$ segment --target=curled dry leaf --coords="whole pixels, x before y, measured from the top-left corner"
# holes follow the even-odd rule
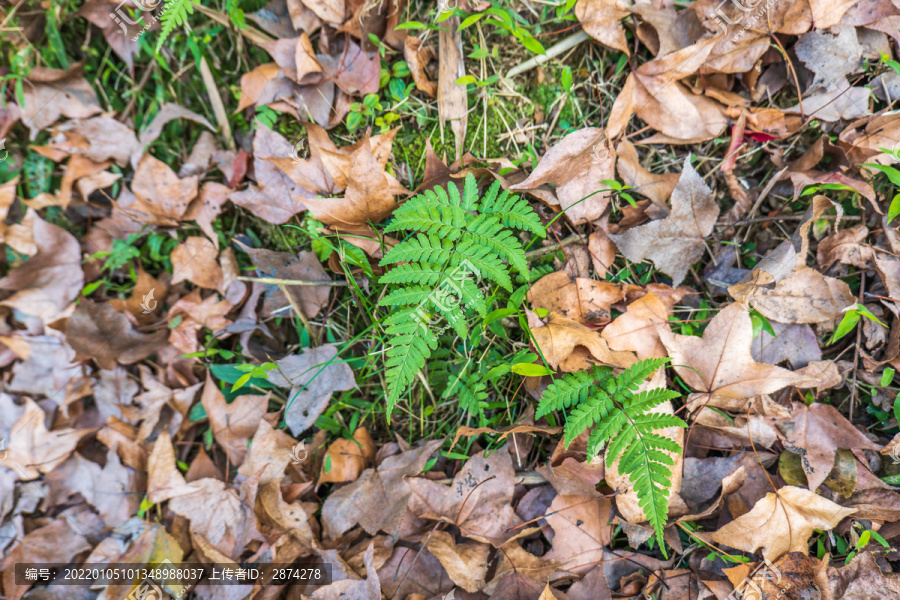
[[[208,374],[200,401],[208,417],[215,439],[225,451],[232,465],[241,465],[248,450],[248,442],[256,431],[268,405],[268,395],[245,395],[236,397],[229,403]]]
[[[677,173],[668,173],[660,175],[650,173],[641,165],[634,144],[623,140],[616,148],[617,160],[616,167],[619,175],[624,183],[632,187],[633,191],[648,198],[658,206],[664,208],[680,178]]]
[[[353,434],[353,439],[340,438],[330,445],[326,454],[325,462],[331,466],[326,472],[324,464],[318,480],[318,484],[329,482],[340,483],[355,481],[369,464],[374,460],[376,450],[374,442],[365,428],[360,427]]]
[[[704,238],[710,234],[719,214],[719,209],[709,188],[693,168],[689,157],[685,159],[684,168],[671,197],[672,210],[667,217],[629,230],[620,235],[609,235],[624,255],[634,262],[641,262],[649,257],[659,269],[672,277],[674,286],[678,286],[683,280],[690,266],[703,255]]]
[[[570,372],[585,370],[594,364],[605,364],[624,368],[629,366],[636,360],[632,352],[619,352],[611,350],[599,333],[573,320],[551,313],[548,321],[545,325],[531,329],[531,334],[552,369]]]
[[[131,188],[134,195],[130,202],[123,202],[121,195],[117,205],[127,215],[140,222],[153,225],[174,226],[181,221],[191,202],[197,196],[199,176],[192,176],[181,179],[168,165],[148,154],[141,159],[136,168]]]
[[[801,488],[787,486],[767,495],[755,505],[751,511],[729,523],[717,531],[706,535],[713,542],[750,552],[763,548],[763,556],[772,562],[788,552],[808,553],[808,541],[814,530],[831,530],[845,517],[854,513],[856,509],[847,509],[809,491]]]
[[[527,179],[508,188],[513,191],[530,191],[549,184],[555,187],[551,197],[573,224],[579,224],[599,218],[607,207],[610,195],[608,191],[600,192],[605,186],[600,181],[615,179],[616,154],[607,138],[607,133],[601,128],[585,128],[569,134],[547,152]]]
[[[294,435],[299,435],[314,424],[316,420],[327,407],[332,395],[335,391],[345,391],[356,388],[356,384],[353,372],[346,362],[338,358],[337,346],[333,344],[326,344],[319,347],[306,349],[303,353],[285,357],[276,362],[277,369],[270,373],[269,380],[273,385],[291,388],[288,403],[285,409],[284,420]]]
[[[879,450],[880,446],[872,442],[860,432],[842,415],[832,406],[818,402],[809,405],[794,403],[792,418],[778,423],[786,438],[785,448],[803,456],[802,465],[808,479],[810,490],[816,490],[829,474],[835,463],[835,454],[838,449],[860,449]]]
[[[473,593],[477,592],[484,587],[489,564],[490,545],[478,542],[465,542],[457,544],[449,533],[442,531],[435,531],[428,540],[426,547],[442,564],[453,583],[468,592]]]
[[[578,0],[575,6],[575,14],[585,31],[592,37],[606,46],[629,55],[629,50],[624,27],[620,21],[629,15],[628,10],[620,6],[617,0]]]
[[[625,312],[605,327],[601,335],[613,350],[634,352],[638,359],[655,358],[661,358],[667,356],[666,349],[661,340],[657,328],[664,325],[667,329],[668,313],[666,305],[653,293],[648,293],[629,304]]]
[[[222,269],[217,262],[218,253],[213,243],[204,237],[198,236],[187,237],[184,243],[180,244],[172,251],[171,256],[173,271],[172,285],[185,281],[189,281],[200,287],[208,289],[220,289],[224,278]]]

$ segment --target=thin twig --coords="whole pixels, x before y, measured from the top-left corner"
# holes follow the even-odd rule
[[[573,234],[557,242],[525,253],[525,257],[529,260],[549,254],[553,253],[560,248],[566,246],[576,243],[584,243],[584,240],[582,236],[578,234]]]
[[[348,286],[349,282],[345,280],[335,280],[315,281],[271,278],[263,277],[263,278],[243,276],[236,278],[241,281],[255,282],[265,284],[277,285],[304,286],[326,286],[339,287]],[[357,283],[363,283],[358,280]]]

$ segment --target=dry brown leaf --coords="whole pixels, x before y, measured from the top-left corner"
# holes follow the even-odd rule
[[[141,159],[136,168],[131,188],[134,195],[130,202],[123,201],[122,195],[118,200],[118,207],[129,216],[142,223],[164,226],[175,226],[181,221],[192,200],[198,195],[198,176],[192,176],[180,179],[174,171],[161,161],[148,154]]]
[[[21,107],[21,120],[30,129],[30,139],[34,140],[39,132],[56,122],[61,115],[71,119],[85,119],[101,112],[101,107],[91,86],[81,74],[82,69],[80,64],[76,64],[66,70],[60,70],[43,67],[36,67],[31,70],[22,88],[24,103]]]
[[[0,465],[13,471],[18,479],[25,481],[36,479],[43,473],[49,473],[66,460],[75,448],[79,441],[89,430],[60,429],[55,431],[48,430],[45,424],[46,415],[37,403],[26,397],[23,414],[15,422],[10,429],[10,435],[5,459]]]
[[[554,532],[552,549],[543,557],[547,560],[558,562],[559,568],[578,574],[584,574],[591,570],[596,562],[603,559],[604,549],[612,540],[613,526],[610,522],[611,500],[607,498],[597,499],[593,496],[571,495],[557,495],[548,509],[545,519]]]
[[[374,442],[365,428],[360,427],[353,434],[353,439],[339,438],[329,446],[325,461],[330,464],[330,470],[326,471],[324,463],[318,479],[317,485],[327,482],[340,483],[355,481],[374,459],[376,450]]]
[[[816,403],[809,405],[794,403],[792,419],[779,423],[779,427],[786,435],[785,448],[803,456],[802,465],[809,481],[809,489],[815,491],[831,471],[835,463],[835,454],[838,449],[862,449],[879,450],[880,446],[870,441],[831,405]]]
[[[838,317],[846,307],[856,304],[847,284],[838,279],[825,276],[814,269],[800,265],[788,277],[770,289],[759,287],[750,299],[750,304],[767,318],[782,323],[818,323],[831,321]]]
[[[257,185],[250,184],[246,189],[232,193],[228,198],[235,204],[245,208],[255,215],[270,223],[278,225],[285,223],[296,214],[307,210],[301,199],[315,195],[290,179],[286,173],[267,159],[288,158],[294,153],[293,145],[282,136],[264,125],[257,128],[253,143],[254,171]]]
[[[755,505],[751,511],[729,523],[715,532],[705,535],[714,542],[749,552],[763,548],[763,556],[772,562],[788,552],[808,553],[808,541],[814,530],[831,530],[845,517],[853,514],[855,510],[842,507],[810,491],[795,487],[787,486],[767,495]]]
[[[217,261],[218,257],[218,252],[212,242],[201,236],[187,237],[187,240],[172,250],[171,257],[173,272],[172,285],[185,281],[189,281],[200,287],[208,289],[218,289],[222,284],[224,276],[223,272]]]
[[[404,43],[404,57],[409,67],[413,80],[416,84],[417,89],[425,93],[432,98],[435,98],[437,94],[437,84],[430,80],[425,68],[434,57],[434,49],[429,45],[422,46],[422,39],[411,35],[405,38]]]
[[[126,315],[117,311],[109,303],[96,303],[83,298],[67,322],[66,329],[67,340],[80,356],[93,359],[104,369],[114,369],[117,362],[121,364],[132,364],[165,348],[168,334],[165,330],[145,334],[136,331]]]
[[[462,158],[467,124],[468,107],[466,85],[456,83],[465,73],[461,33],[458,29],[459,25],[459,17],[453,15],[448,19],[444,20],[439,35],[439,73],[437,95],[439,116],[442,130],[445,122],[449,120],[456,139],[456,153],[458,158]]]
[[[868,552],[864,552],[853,558],[849,565],[838,567],[828,567],[826,572],[828,590],[821,590],[826,593],[830,593],[830,598],[845,600],[879,600],[883,598],[900,597],[900,577],[895,573],[889,572],[883,573],[873,555]]]
[[[567,135],[547,152],[527,179],[508,188],[513,191],[529,191],[548,185],[554,186],[552,197],[573,224],[579,224],[599,218],[609,203],[610,192],[594,193],[606,187],[600,181],[615,179],[616,155],[603,128],[585,128]]]
[[[607,127],[610,137],[616,137],[623,132],[633,113],[661,134],[644,141],[648,143],[693,143],[712,139],[720,133],[727,123],[723,106],[705,96],[692,94],[679,80],[694,74],[707,59],[718,38],[704,38],[690,46],[643,64],[630,75],[615,101],[610,114]]]
[[[528,299],[535,307],[558,313],[564,317],[586,324],[604,324],[610,321],[611,306],[621,301],[624,297],[622,286],[604,281],[597,281],[581,277],[573,278],[565,271],[559,271],[544,276],[533,284],[528,292]]]
[[[84,283],[84,276],[81,265],[81,251],[76,238],[62,228],[50,224],[36,216],[33,227],[37,254],[9,272],[0,282],[0,288],[16,292],[0,304],[40,318],[46,323],[54,321],[67,306],[71,302],[77,298]]]
[[[617,172],[625,184],[632,186],[633,191],[648,198],[658,206],[665,208],[666,204],[680,178],[677,173],[668,173],[659,175],[650,173],[641,165],[634,144],[623,140],[616,148],[616,152],[618,159],[616,164]]]
[[[808,324],[785,324],[774,321],[769,322],[776,337],[772,337],[764,328],[752,341],[751,352],[754,359],[758,362],[773,364],[778,364],[786,360],[794,370],[803,368],[811,362],[821,360],[821,352],[815,332]]]
[[[215,439],[226,453],[232,465],[241,465],[248,450],[248,441],[257,430],[260,421],[264,415],[268,405],[268,395],[246,395],[235,397],[229,404],[208,373],[200,401],[208,417]]]
[[[433,519],[456,525],[464,537],[498,546],[514,535],[509,529],[518,525],[521,521],[510,505],[513,497],[514,475],[510,454],[503,448],[498,448],[486,459],[482,452],[470,458],[454,478],[454,482],[448,486],[423,478],[411,478],[406,480],[412,491],[408,509],[420,518]]]
[[[331,280],[319,262],[314,252],[304,251],[296,255],[262,249],[254,249],[242,245],[243,250],[249,255],[260,277],[306,281],[325,281]],[[308,319],[314,318],[326,305],[331,288],[327,286],[285,286],[292,299],[287,298],[281,288],[275,284],[266,284],[263,305],[260,311],[260,317],[268,317],[274,314],[283,315],[289,314],[286,310],[296,304]]]
[[[624,29],[621,20],[629,15],[628,10],[620,6],[617,0],[578,0],[575,6],[575,14],[586,33],[609,48],[628,54],[629,50]]]
[[[436,531],[429,538],[426,547],[442,564],[453,583],[468,592],[473,593],[477,592],[484,587],[488,566],[488,560],[491,549],[489,545],[478,542],[465,542],[457,544],[449,533],[442,531]]]
[[[389,215],[398,206],[393,196],[409,193],[393,176],[384,171],[384,164],[379,161],[374,151],[385,152],[383,148],[373,147],[367,136],[357,144],[352,152],[334,152],[324,149],[320,150],[322,160],[327,170],[338,184],[346,188],[344,198],[312,198],[304,199],[304,203],[317,219],[328,225],[342,229],[357,229],[382,220]],[[395,129],[389,136],[385,154],[389,155]]]
[[[391,535],[396,535],[405,516],[407,504],[412,493],[406,477],[419,474],[438,447],[442,444],[442,440],[433,440],[418,447],[384,459],[377,467],[368,469],[352,483],[333,492],[326,498],[322,510],[322,523],[328,538],[336,538],[358,523],[370,534],[375,536],[381,529]]]
[[[628,230],[621,235],[609,235],[624,255],[633,262],[641,262],[649,257],[659,269],[672,277],[674,286],[678,286],[683,280],[691,265],[701,258],[704,248],[703,238],[710,234],[719,214],[719,209],[709,188],[693,168],[688,157],[685,161],[683,171],[671,196],[671,213],[665,218]]]
[[[638,359],[655,358],[661,358],[667,356],[666,349],[661,340],[657,328],[668,322],[668,313],[666,305],[650,292],[629,304],[625,313],[619,316],[603,329],[601,336],[608,342],[610,348],[614,350],[635,352]]]
[[[658,329],[662,341],[671,356],[674,368],[689,387],[703,393],[692,402],[705,402],[711,399],[742,400],[777,391],[781,388],[803,382],[807,378],[778,367],[754,361],[750,351],[752,336],[752,324],[747,310],[737,303],[732,303],[721,310],[706,327],[702,338],[677,334],[663,328]]]
[[[292,450],[296,445],[296,441],[280,429],[274,429],[264,417],[259,422],[258,428],[252,436],[252,443],[237,473],[249,478],[258,475],[260,487],[272,482],[280,483],[284,477],[285,468],[292,460]]]
[[[607,343],[598,332],[587,327],[576,321],[551,313],[548,321],[545,325],[530,329],[534,339],[551,368],[567,372],[584,370],[597,363],[626,368],[637,360],[632,352],[617,352],[610,349]]]
[[[291,389],[288,403],[285,408],[284,421],[294,435],[299,435],[314,424],[316,420],[327,407],[333,393],[337,391],[346,391],[356,387],[353,371],[347,363],[338,359],[337,345],[325,344],[316,348],[307,348],[300,354],[289,355],[277,361],[277,369],[270,373],[269,380],[274,385]]]
[[[200,189],[198,197],[192,202],[183,216],[183,220],[193,220],[213,243],[218,251],[219,245],[218,236],[211,225],[221,211],[224,204],[232,190],[228,187],[214,182],[205,182]]]
[[[859,225],[854,227],[833,233],[820,241],[817,250],[817,261],[820,267],[826,269],[836,262],[853,265],[865,269],[875,256],[871,247],[863,243],[869,232],[865,225]]]
[[[124,28],[119,26],[110,11],[109,3],[103,0],[92,0],[82,5],[76,14],[83,17],[102,30],[105,40],[113,50],[124,62],[132,73],[134,67],[133,58],[138,50],[137,36],[127,33]]]

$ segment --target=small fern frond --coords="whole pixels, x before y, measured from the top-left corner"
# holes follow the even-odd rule
[[[167,38],[175,28],[186,23],[189,15],[193,14],[194,10],[192,0],[169,0],[164,6],[162,14],[160,15],[161,27],[160,37],[157,44],[156,51],[158,52]]]
[[[687,427],[683,420],[673,415],[652,412],[658,405],[680,396],[675,392],[662,387],[635,393],[643,380],[665,364],[670,358],[640,360],[614,377],[608,368],[603,371],[596,367],[590,371],[566,374],[547,388],[538,409],[538,416],[573,406],[566,422],[564,437],[566,447],[581,433],[592,427],[587,446],[588,456],[594,456],[608,443],[605,460],[608,468],[618,462],[618,471],[628,476],[647,520],[653,527],[661,548],[665,554],[662,531],[667,516],[673,459],[668,453],[681,453],[681,448],[676,442],[657,432],[673,427]]]
[[[508,190],[504,190],[498,195],[501,183],[497,181],[488,190],[479,207],[480,214],[487,214],[497,217],[504,226],[530,232],[540,237],[545,237],[545,231],[539,217],[531,208],[525,200],[516,195],[510,194]]]
[[[408,200],[396,210],[385,232],[408,231],[413,234],[386,252],[379,264],[383,266],[394,265],[381,279],[380,283],[394,286],[378,304],[395,309],[383,322],[391,344],[386,353],[386,372],[388,420],[394,406],[439,343],[432,329],[432,316],[441,315],[460,337],[466,337],[467,311],[474,311],[483,317],[487,314],[487,301],[478,284],[483,277],[512,292],[511,267],[524,274],[529,270],[522,244],[506,224],[540,223],[536,216],[526,214],[531,210],[527,203],[511,202],[505,192],[500,203],[493,195],[485,205],[490,208],[483,214],[474,214],[480,207],[477,183],[473,175],[468,174],[463,184],[429,190]],[[472,378],[470,388],[460,392],[461,404],[475,409],[486,396],[486,384]]]

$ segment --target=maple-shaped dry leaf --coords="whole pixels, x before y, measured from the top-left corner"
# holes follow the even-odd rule
[[[257,185],[249,185],[246,189],[230,194],[229,199],[235,204],[245,208],[255,215],[270,223],[279,225],[288,221],[292,216],[305,210],[305,205],[300,199],[315,195],[290,179],[286,173],[266,159],[290,157],[293,151],[293,145],[282,136],[265,126],[258,126],[253,142],[254,170]]]
[[[405,480],[413,491],[408,508],[419,518],[435,519],[456,525],[465,537],[498,546],[514,535],[509,529],[520,524],[521,520],[511,506],[514,484],[514,473],[510,455],[505,446],[496,450],[487,459],[482,452],[470,458],[454,478],[454,482],[448,486],[420,477]]]
[[[600,181],[614,179],[616,155],[603,128],[585,128],[569,134],[547,152],[527,179],[508,188],[513,191],[525,191],[534,190],[548,184],[553,186],[556,202],[574,225],[598,219],[608,205],[610,192],[594,193],[606,187]]]
[[[43,67],[36,67],[31,70],[22,88],[24,103],[21,107],[21,120],[30,129],[30,139],[34,140],[39,132],[55,122],[61,115],[71,119],[82,119],[90,117],[102,111],[93,88],[82,75],[82,67],[79,62],[66,70],[60,70]]]
[[[678,286],[683,280],[691,265],[702,257],[704,246],[703,238],[710,234],[720,212],[711,191],[690,164],[690,157],[687,157],[679,180],[671,195],[671,212],[667,217],[626,231],[621,235],[609,235],[624,255],[633,262],[640,262],[648,258],[652,260],[657,268],[672,277],[674,286]]]
[[[168,334],[165,330],[145,334],[136,331],[126,315],[117,311],[107,303],[95,303],[86,299],[82,299],[75,312],[67,321],[66,330],[67,340],[80,356],[94,359],[103,369],[114,369],[117,362],[121,364],[132,364],[165,348]]]
[[[558,313],[567,318],[586,324],[602,324],[610,321],[611,306],[624,298],[622,286],[604,281],[597,281],[581,277],[573,278],[565,271],[559,271],[544,276],[532,285],[528,293],[528,299],[535,307]]]
[[[172,250],[171,257],[173,272],[172,285],[185,281],[189,281],[200,287],[208,289],[217,289],[221,286],[224,276],[222,270],[217,261],[218,252],[212,242],[201,236],[193,236],[187,238],[184,243],[180,244]]]
[[[750,305],[769,319],[784,323],[817,323],[831,321],[840,316],[845,308],[856,303],[847,283],[838,279],[825,276],[814,269],[800,265],[786,278],[770,289],[763,287],[757,288],[750,298]]]
[[[576,321],[551,313],[548,321],[545,325],[530,329],[535,341],[551,368],[567,372],[584,370],[595,364],[603,364],[626,368],[637,359],[631,352],[613,352],[599,333]]]
[[[805,377],[782,368],[754,361],[750,349],[753,336],[751,320],[747,310],[738,303],[732,303],[721,310],[707,326],[701,338],[676,334],[665,328],[658,329],[662,341],[672,358],[672,365],[687,385],[702,393],[700,400],[705,403],[708,399],[719,397],[728,400],[739,400],[774,392],[785,387],[806,381]]]
[[[55,320],[68,304],[77,298],[84,283],[84,276],[81,265],[81,250],[75,237],[63,229],[48,223],[39,217],[35,217],[33,228],[37,254],[9,272],[0,282],[0,288],[16,292],[0,304],[40,318],[47,324]]]
[[[116,452],[110,448],[107,453],[105,466],[101,468],[97,463],[88,460],[75,452],[69,459],[46,476],[52,485],[61,486],[69,494],[79,494],[89,503],[95,507],[108,527],[113,527],[125,521],[137,512],[140,505],[139,491],[135,471],[122,465]]]
[[[855,509],[844,508],[810,491],[790,485],[767,495],[755,505],[751,511],[729,523],[717,531],[705,535],[714,542],[749,552],[763,548],[763,556],[768,560],[773,561],[790,551],[808,554],[808,541],[814,530],[831,530],[845,517],[855,513]]]
[[[630,13],[624,8],[620,6],[617,0],[578,0],[575,6],[575,14],[586,33],[609,48],[629,54],[629,50],[624,27],[620,21]]]
[[[810,490],[815,491],[822,482],[827,478],[835,463],[835,454],[838,449],[860,449],[881,450],[880,446],[872,442],[855,427],[831,405],[816,403],[809,405],[794,403],[792,418],[779,423],[779,427],[786,435],[785,448],[801,455],[803,468],[808,478]]]
[[[322,521],[326,535],[330,538],[337,537],[358,523],[371,535],[376,535],[380,530],[396,536],[404,517],[408,501],[412,492],[405,477],[419,474],[442,441],[436,440],[385,459],[375,468],[366,469],[356,481],[331,493],[325,501],[322,510]]]
[[[476,593],[484,587],[488,568],[488,560],[491,547],[483,543],[470,541],[457,544],[449,533],[442,531],[436,531],[428,538],[427,545],[428,550],[441,562],[453,583],[470,593]]]
[[[0,467],[12,469],[20,480],[27,481],[38,478],[41,473],[49,473],[64,461],[75,448],[81,438],[91,430],[62,429],[55,431],[48,430],[45,424],[46,415],[37,403],[26,397],[22,416],[15,422],[10,430],[9,441],[4,461],[0,462]]]
[[[392,213],[398,205],[393,196],[409,193],[392,175],[384,171],[384,164],[379,161],[372,144],[367,137],[358,143],[353,151],[348,153],[334,152],[324,149],[320,150],[323,163],[337,184],[346,188],[344,198],[314,198],[304,199],[304,203],[317,219],[328,225],[343,229],[356,229],[367,226],[370,222],[377,223]],[[390,154],[390,142],[386,152]],[[390,141],[394,136],[392,131],[390,137]]]
[[[192,200],[198,195],[198,176],[192,176],[181,179],[168,165],[148,154],[141,159],[136,168],[131,188],[134,195],[130,201],[123,201],[122,195],[118,200],[118,207],[129,216],[140,222],[152,225],[175,226],[181,221]]]

